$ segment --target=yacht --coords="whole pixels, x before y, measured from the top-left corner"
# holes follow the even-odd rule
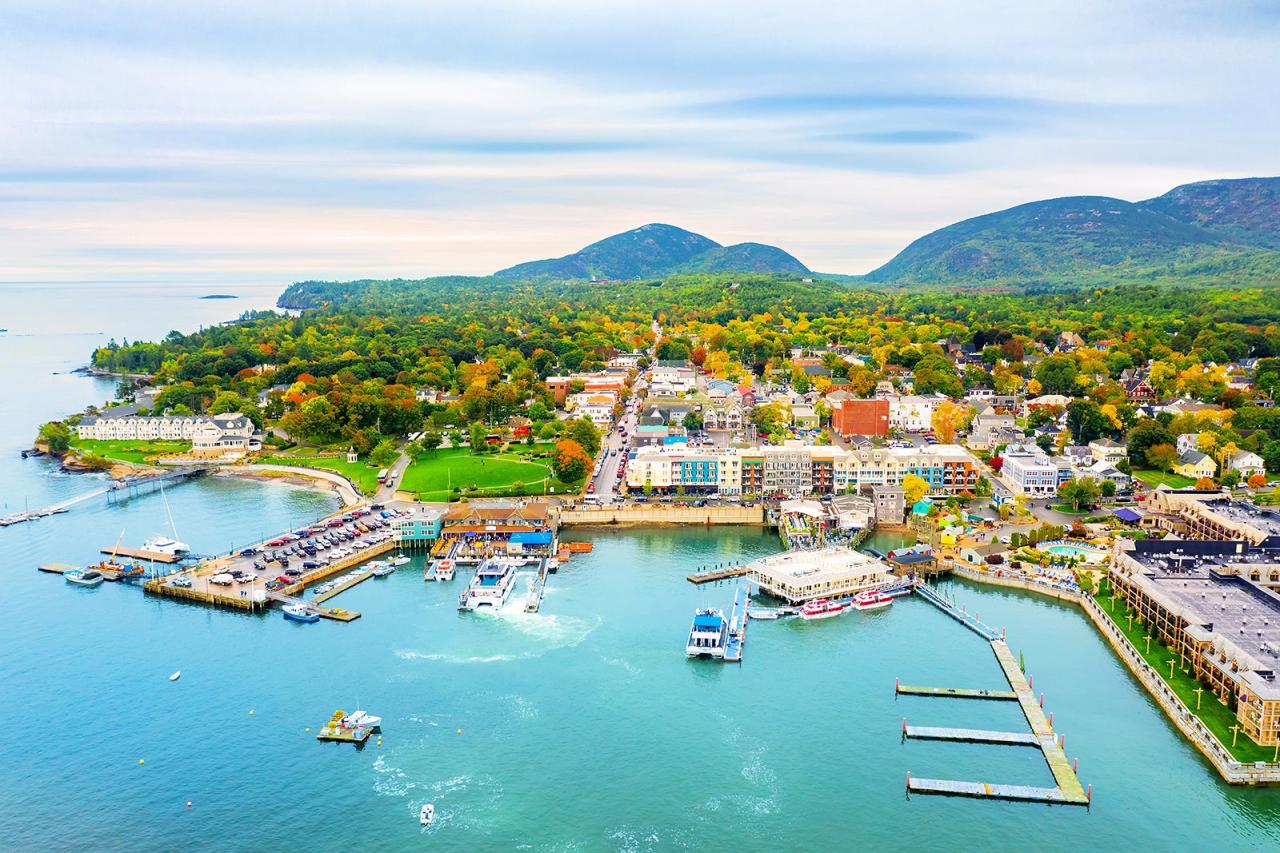
[[[185,554],[190,550],[188,545],[172,537],[157,533],[145,541],[142,546],[143,551],[175,556]]]
[[[341,719],[341,726],[349,728],[363,728],[371,730],[380,730],[381,717],[369,714],[361,710],[357,710],[346,716]]]
[[[63,573],[65,580],[69,583],[84,586],[95,587],[104,582],[105,578],[99,571],[91,569],[85,570],[77,569]]]
[[[723,658],[728,639],[728,624],[721,609],[699,609],[695,613],[686,646],[686,654],[690,657],[702,657]]]
[[[824,599],[820,599],[806,603],[800,610],[799,617],[803,620],[809,621],[830,618],[840,615],[847,609],[847,604],[841,601]]]
[[[391,575],[396,571],[396,566],[389,564],[383,564],[372,568],[372,573],[374,577],[385,577]]]
[[[869,590],[858,594],[853,598],[852,607],[860,611],[878,609],[889,606],[893,603],[893,597],[880,590]]]
[[[411,562],[410,558],[404,555],[400,555],[393,558],[389,561],[390,565],[397,567],[405,565]]]
[[[304,606],[294,605],[288,605],[283,608],[284,619],[289,620],[310,623],[319,621],[320,616]]]
[[[476,610],[483,607],[496,608],[506,603],[515,587],[516,573],[514,565],[506,560],[488,559],[481,564],[466,591],[462,593],[459,602],[459,610]]]

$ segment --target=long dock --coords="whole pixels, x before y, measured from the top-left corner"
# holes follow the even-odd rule
[[[326,592],[315,594],[307,604],[314,604],[321,603],[346,591],[368,579],[373,576],[372,570],[366,570],[355,572],[347,580],[331,589]]]
[[[904,722],[903,737],[909,739],[945,741],[1002,745],[1009,745],[1039,747],[1041,743],[1035,734],[1028,732],[1012,732],[908,725]]]
[[[182,561],[182,555],[151,551],[122,546],[118,547],[108,546],[100,549],[100,553],[159,563],[172,564]]]
[[[950,780],[918,778],[907,775],[907,793],[943,795],[1055,804],[1071,804],[1059,789],[1017,785]]]
[[[321,606],[314,602],[290,596],[275,591],[267,596],[272,600],[283,605],[292,605],[304,607],[324,618],[344,622],[350,622],[361,617],[361,612]]]
[[[737,566],[721,569],[717,569],[688,575],[687,580],[695,585],[745,576],[750,570],[745,566]]]
[[[1004,633],[981,622],[975,614],[970,614],[965,609],[957,607],[926,583],[918,583],[915,590],[926,600],[933,604],[949,616],[989,641],[1000,640]]]
[[[895,692],[899,694],[944,698],[960,698],[985,700],[1016,701],[1018,697],[1017,693],[1011,690],[972,689],[922,686],[895,684]]]
[[[726,662],[741,662],[745,649],[746,634],[748,619],[747,613],[750,603],[750,595],[748,590],[744,599],[741,585],[735,592],[734,602],[731,609],[729,621],[729,635],[723,659]]]

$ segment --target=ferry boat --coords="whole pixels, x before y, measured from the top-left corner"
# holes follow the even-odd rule
[[[840,601],[824,599],[820,599],[806,603],[801,608],[798,615],[803,620],[810,621],[835,617],[840,615],[846,610],[848,605]]]
[[[690,657],[702,657],[723,658],[728,641],[728,624],[721,609],[699,609],[695,613],[686,646],[686,654]]]
[[[308,623],[318,622],[321,617],[304,606],[294,605],[288,605],[283,608],[284,619]]]
[[[95,587],[104,582],[105,578],[99,571],[91,569],[75,569],[64,573],[64,577],[67,582],[72,584],[91,587]]]
[[[853,599],[852,606],[859,611],[878,609],[889,606],[893,603],[893,597],[880,590],[869,590],[857,594]]]
[[[515,587],[516,573],[514,565],[507,561],[498,559],[489,559],[480,565],[474,577],[459,599],[459,610],[474,610],[484,607],[497,608],[506,603]]]
[[[436,565],[433,574],[434,578],[439,581],[448,581],[453,579],[455,570],[453,561],[448,559],[441,559]]]

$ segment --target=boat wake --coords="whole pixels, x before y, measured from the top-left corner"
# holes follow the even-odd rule
[[[608,665],[621,667],[632,679],[639,677],[642,673],[642,669],[629,661],[621,658],[610,658],[601,656],[601,661]]]

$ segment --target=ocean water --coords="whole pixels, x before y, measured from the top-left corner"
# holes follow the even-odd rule
[[[498,614],[459,614],[454,604],[467,576],[447,584],[423,583],[420,558],[388,578],[369,580],[333,600],[365,614],[353,623],[300,624],[149,598],[125,584],[83,590],[33,570],[40,561],[87,562],[121,533],[134,545],[166,523],[158,494],[114,504],[94,500],[62,516],[0,530],[5,585],[0,680],[10,717],[9,747],[0,768],[0,846],[7,849],[230,850],[578,850],[1003,848],[1255,850],[1280,846],[1280,791],[1229,788],[1180,737],[1074,608],[1025,594],[943,582],[988,623],[1005,626],[1096,796],[1091,810],[903,795],[907,774],[1046,785],[1051,776],[1035,750],[900,741],[902,718],[924,725],[1026,728],[1016,708],[1000,703],[894,698],[893,682],[1002,688],[1001,672],[986,644],[919,600],[819,623],[754,622],[741,666],[688,661],[682,647],[694,607],[730,605],[732,584],[692,587],[683,576],[698,567],[777,551],[777,537],[746,528],[591,532],[594,548],[552,575],[540,614],[524,614],[518,600]],[[100,333],[141,338],[229,318],[253,298],[269,304],[275,287],[233,302],[201,302],[184,293],[75,292],[14,291],[0,284],[0,323],[20,335],[0,338],[0,369],[17,394],[4,402],[0,472],[7,501],[45,502],[93,488],[93,477],[58,475],[47,462],[16,459],[38,422],[109,395],[111,382],[52,374],[81,364]],[[217,551],[329,511],[331,496],[287,485],[207,479],[166,492],[180,535],[200,551]],[[313,735],[334,710],[358,705],[384,717],[382,743],[363,748],[317,743]],[[437,805],[437,824],[423,833],[417,810],[429,800]],[[31,309],[34,298],[63,304]]]

